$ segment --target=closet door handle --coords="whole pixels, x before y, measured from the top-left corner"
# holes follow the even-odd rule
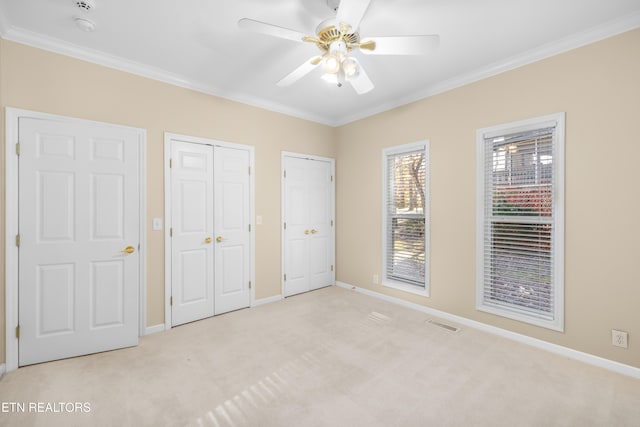
[[[309,233],[309,230],[305,230],[304,233],[306,235],[310,234]]]
[[[206,242],[208,244],[212,242],[212,238],[210,237],[208,237],[205,239],[205,244]]]
[[[311,234],[315,234],[319,232],[318,231],[314,229],[312,229],[311,232]]]
[[[216,238],[216,242],[218,242],[218,243],[223,241],[224,240],[222,236],[217,236]]]

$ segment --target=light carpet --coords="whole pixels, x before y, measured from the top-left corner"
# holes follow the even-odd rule
[[[330,287],[270,304],[217,316],[142,338],[136,347],[20,368],[0,379],[0,402],[7,411],[0,412],[0,425],[9,426],[437,426],[640,426],[640,381],[469,328],[453,332],[429,322],[429,315],[344,289]],[[67,414],[68,403],[81,403],[81,410]],[[24,413],[17,407],[10,404],[24,404]]]

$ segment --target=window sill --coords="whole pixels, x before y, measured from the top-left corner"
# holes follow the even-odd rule
[[[478,303],[476,307],[477,310],[507,318],[518,321],[536,326],[541,327],[560,332],[564,332],[564,327],[562,319],[551,320],[542,318],[526,312],[522,312],[515,309],[504,308],[496,305],[491,305],[482,303]]]
[[[415,285],[411,285],[406,283],[389,279],[383,279],[382,286],[421,296],[428,297],[430,296],[428,284],[424,288]]]

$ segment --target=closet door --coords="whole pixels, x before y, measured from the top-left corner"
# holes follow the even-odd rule
[[[215,264],[215,315],[250,306],[250,226],[251,222],[250,213],[250,165],[249,152],[246,150],[222,147],[214,147],[214,193],[215,231],[216,235],[214,256]]]
[[[171,267],[171,327],[250,306],[251,298],[252,251],[251,224],[252,201],[250,171],[252,152],[249,147],[232,144],[221,146],[200,139],[191,141],[189,136],[171,140],[171,192],[169,196],[171,227],[170,237]]]
[[[306,158],[291,155],[284,155],[283,160],[283,244],[284,297],[334,284],[333,260],[334,256],[333,203],[334,199],[333,174],[333,163],[332,159]]]
[[[171,290],[172,326],[178,325],[214,315],[214,267],[213,258],[214,254],[213,237],[214,230],[213,188],[213,150],[211,146],[173,140],[172,145],[171,189],[172,205],[171,219],[172,217],[171,248],[172,259]]]

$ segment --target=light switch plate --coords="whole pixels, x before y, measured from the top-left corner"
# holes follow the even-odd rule
[[[152,223],[152,229],[155,231],[162,230],[162,219],[160,218],[153,218]]]

